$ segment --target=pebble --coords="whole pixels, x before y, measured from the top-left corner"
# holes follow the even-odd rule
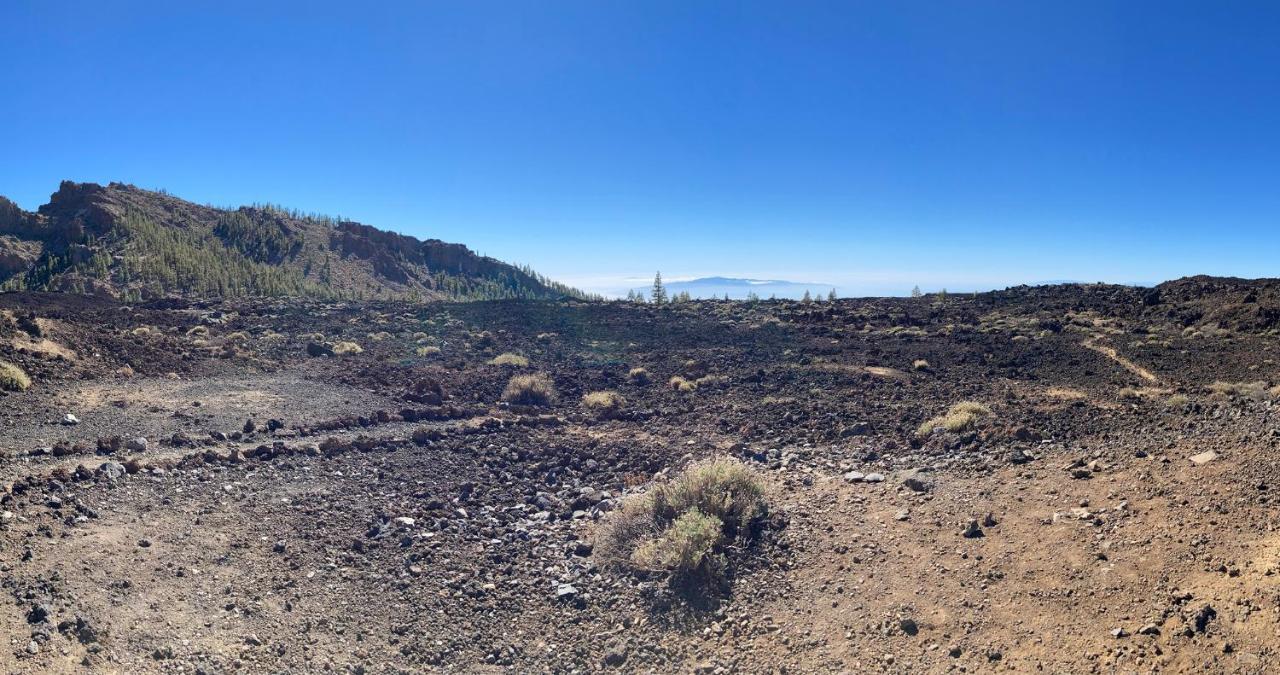
[[[62,421],[63,425],[75,425],[80,423],[80,420],[73,414],[68,413],[64,417]]]

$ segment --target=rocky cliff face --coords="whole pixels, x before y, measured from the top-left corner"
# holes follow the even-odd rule
[[[270,207],[245,207],[229,210],[199,205],[162,193],[113,182],[107,186],[66,181],[36,213],[27,212],[0,196],[0,284],[9,289],[62,290],[103,293],[129,298],[166,296],[295,295],[330,297],[413,297],[425,299],[555,298],[577,294],[506,263],[477,255],[462,245],[419,239],[354,222],[309,216]]]

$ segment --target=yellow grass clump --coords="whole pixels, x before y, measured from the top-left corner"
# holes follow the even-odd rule
[[[339,355],[353,355],[362,353],[365,350],[358,344],[351,341],[341,341],[334,344],[333,349],[334,354]]]
[[[946,414],[932,418],[921,424],[917,430],[917,435],[923,437],[933,433],[936,429],[941,428],[949,432],[956,433],[967,431],[975,427],[980,420],[992,416],[991,410],[983,404],[970,401],[963,401],[953,405]]]
[[[547,405],[553,402],[555,398],[555,392],[553,384],[547,375],[540,373],[513,376],[502,393],[501,398],[504,402],[526,405]]]
[[[15,365],[5,362],[0,362],[0,390],[13,391],[26,391],[32,384],[30,378],[22,369]]]
[[[583,406],[600,417],[605,418],[612,417],[622,410],[625,404],[625,399],[615,391],[596,391],[585,394],[582,399]]]
[[[518,354],[508,352],[499,355],[490,360],[489,365],[522,367],[526,367],[530,364],[527,358]]]

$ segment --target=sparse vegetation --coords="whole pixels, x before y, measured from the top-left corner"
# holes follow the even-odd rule
[[[730,546],[738,547],[749,543],[753,536],[753,526],[768,512],[764,482],[754,471],[735,459],[717,458],[694,464],[672,480],[655,485],[648,492],[626,498],[619,509],[606,520],[597,534],[596,540],[601,559],[608,564],[641,571],[670,573],[674,579],[718,583],[726,572],[726,553]]]
[[[205,326],[201,325],[197,325],[186,331],[186,335],[190,337],[207,337],[211,331]]]
[[[696,382],[689,380],[682,376],[677,375],[669,379],[668,385],[672,390],[683,393],[689,393],[697,390],[697,386]]]
[[[625,405],[625,399],[615,391],[597,391],[585,394],[582,399],[583,406],[602,418],[609,418],[618,414]]]
[[[339,341],[333,345],[333,353],[337,355],[353,355],[362,353],[364,350],[359,344],[351,341]]]
[[[436,346],[420,346],[415,349],[415,354],[420,357],[426,357],[438,355],[441,353],[441,349]]]
[[[15,365],[6,362],[0,361],[0,390],[11,391],[26,391],[31,385],[31,381],[29,377],[22,369]]]
[[[527,358],[518,354],[508,352],[501,354],[489,361],[489,365],[522,367],[526,367],[530,364]]]
[[[548,405],[554,402],[555,392],[553,384],[547,375],[540,373],[512,376],[501,395],[501,399],[506,402],[524,405]]]
[[[643,385],[650,383],[650,376],[647,370],[642,367],[634,367],[628,373],[628,379],[632,384]]]
[[[973,429],[982,419],[992,416],[991,410],[986,406],[980,403],[969,401],[963,401],[953,405],[946,414],[932,418],[921,424],[917,430],[917,436],[927,436],[933,433],[936,429],[941,428],[952,433],[959,433]]]
[[[1208,390],[1213,394],[1219,397],[1234,398],[1246,398],[1256,400],[1264,400],[1274,395],[1265,381],[1237,382],[1216,381],[1208,386]]]
[[[917,359],[912,362],[912,366],[913,370],[918,371],[926,371],[930,370],[930,364],[927,360],[923,359]]]

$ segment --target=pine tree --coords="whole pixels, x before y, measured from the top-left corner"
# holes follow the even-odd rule
[[[810,293],[807,288],[804,293],[801,301],[804,303],[808,303],[812,302],[812,298]]]
[[[828,302],[834,302],[837,298],[836,290],[833,287],[829,292],[827,297]]]
[[[921,290],[918,285],[912,288],[911,295],[912,298],[919,298],[923,295]]]
[[[667,300],[667,293],[662,281],[661,274],[659,270],[655,275],[651,295],[652,302],[657,305],[664,304]]]

